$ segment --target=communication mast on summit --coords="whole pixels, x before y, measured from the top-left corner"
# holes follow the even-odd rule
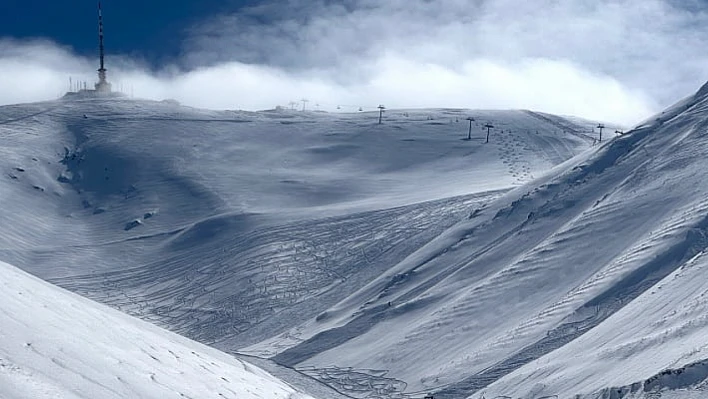
[[[99,0],[97,4],[98,18],[98,34],[99,56],[98,81],[91,88],[87,82],[76,80],[69,78],[69,90],[64,97],[72,98],[75,97],[85,98],[96,97],[120,97],[124,96],[121,84],[121,92],[113,92],[112,85],[107,79],[107,70],[105,66],[104,26],[103,25],[102,5]],[[132,86],[131,88],[131,97],[132,95]]]
[[[104,62],[104,36],[103,25],[102,8],[100,0],[98,3],[99,45],[99,50],[100,66],[98,70],[98,75],[99,81],[95,84],[95,88],[96,92],[103,93],[111,93],[111,84],[107,81],[106,76],[106,70]]]

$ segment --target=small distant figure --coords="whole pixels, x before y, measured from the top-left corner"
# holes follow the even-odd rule
[[[85,113],[83,116],[84,119],[87,119],[88,117]]]

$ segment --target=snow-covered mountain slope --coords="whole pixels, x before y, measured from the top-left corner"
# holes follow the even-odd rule
[[[588,152],[592,123],[527,111],[476,111],[438,110],[389,112],[385,124],[378,125],[374,114],[338,115],[281,111],[256,113],[200,111],[168,104],[122,99],[53,102],[0,108],[0,166],[5,175],[0,181],[0,258],[67,288],[228,351],[273,358],[355,398],[410,398],[434,391],[436,398],[645,398],[705,398],[708,373],[705,270],[708,241],[708,199],[703,161],[708,149],[708,87],[623,135]],[[466,141],[467,116],[474,116],[473,140]],[[487,122],[495,126],[488,144],[482,143]]]
[[[260,369],[214,349],[169,332],[51,285],[4,263],[0,263],[0,399],[144,398],[172,398],[297,399],[309,398]]]
[[[700,395],[708,369],[702,366],[708,358],[706,259],[703,254],[708,246],[708,194],[704,161],[708,148],[708,85],[699,92],[619,138],[563,164],[546,175],[472,211],[468,220],[458,223],[341,302],[295,329],[246,349],[251,353],[276,354],[275,359],[337,386],[345,375],[358,383],[346,383],[353,395],[372,382],[389,381],[388,397],[405,397],[404,393],[435,392],[435,398],[553,397],[574,398],[576,394],[590,398],[653,397],[658,389],[670,389],[677,398],[683,393]]]
[[[387,112],[384,125],[377,125],[377,114],[333,114],[280,111],[254,113],[205,111],[163,103],[125,99],[91,99],[0,107],[1,201],[0,258],[59,285],[194,338],[231,350],[261,341],[312,318],[353,293],[477,207],[591,146],[592,122],[559,124],[525,111],[420,110]],[[469,116],[475,117],[471,140],[466,140]],[[487,122],[493,124],[489,144],[484,143]]]

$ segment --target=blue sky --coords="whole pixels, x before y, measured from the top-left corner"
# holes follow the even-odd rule
[[[263,110],[304,98],[326,110],[365,108],[374,110],[379,103],[391,108],[435,107],[529,109],[630,124],[636,123],[696,90],[708,77],[708,7],[704,0],[449,0],[201,0],[197,1],[127,0],[104,0],[108,79],[117,85],[134,88],[137,96],[154,99],[173,98],[189,105],[208,108]],[[64,2],[41,0],[0,0],[0,104],[55,98],[67,89],[68,77],[93,83],[96,69],[96,2],[87,0]]]
[[[181,43],[185,38],[185,30],[204,19],[228,11],[233,11],[256,2],[247,0],[236,1],[212,0],[102,0],[104,13],[107,46],[111,52],[134,55],[154,62],[179,57]],[[92,0],[74,0],[70,2],[41,0],[1,0],[0,5],[0,37],[7,36],[18,38],[50,38],[60,44],[70,46],[80,55],[93,55],[97,50],[96,25],[96,12],[97,2]]]

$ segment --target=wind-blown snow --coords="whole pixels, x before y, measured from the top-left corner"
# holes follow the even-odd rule
[[[168,398],[309,399],[262,370],[202,344],[192,341],[50,285],[0,261],[0,397],[4,399],[83,398]]]

